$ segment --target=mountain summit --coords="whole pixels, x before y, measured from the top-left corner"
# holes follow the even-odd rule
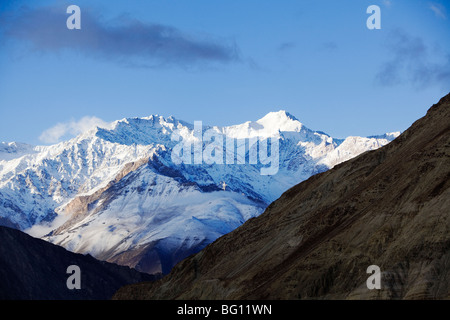
[[[277,112],[271,112],[266,115],[262,118],[256,121],[261,124],[265,127],[269,127],[276,128],[280,131],[296,131],[296,132],[300,131],[302,127],[302,123],[296,118],[292,115],[284,110],[281,110]]]
[[[77,253],[90,254],[99,259],[126,265],[150,273],[167,273],[178,261],[200,250],[219,237],[233,230],[249,219],[262,213],[267,206],[289,188],[317,173],[323,172],[339,163],[366,151],[376,149],[392,141],[397,136],[369,137],[350,137],[346,139],[335,139],[321,132],[308,129],[294,117],[283,111],[268,114],[259,120],[228,127],[204,126],[200,123],[190,124],[174,118],[155,115],[143,118],[127,118],[113,122],[107,127],[89,130],[70,140],[49,146],[22,146],[15,144],[3,144],[1,150],[5,155],[0,162],[0,224],[20,229]],[[269,165],[275,167],[271,174],[261,175]],[[182,149],[181,158],[173,157]],[[183,160],[176,164],[175,159]]]
[[[235,138],[249,138],[255,136],[266,137],[279,136],[280,132],[300,132],[303,127],[302,123],[293,116],[283,110],[276,112],[270,112],[262,118],[256,121],[249,121],[239,125],[224,127],[222,130],[226,135]]]

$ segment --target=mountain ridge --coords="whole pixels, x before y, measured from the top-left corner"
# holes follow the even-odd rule
[[[283,191],[314,174],[327,170],[337,164],[365,151],[375,149],[392,141],[396,135],[379,138],[350,137],[342,141],[309,129],[286,111],[269,113],[259,120],[238,125],[225,127],[193,125],[171,117],[151,116],[140,118],[126,118],[113,122],[106,128],[93,128],[70,140],[50,146],[34,147],[33,152],[9,161],[0,160],[0,223],[18,228],[75,252],[86,253],[108,261],[124,263],[131,267],[146,265],[141,271],[167,273],[174,264],[251,218],[260,214],[268,204],[281,195]],[[174,163],[173,158],[174,150],[180,146],[180,139],[185,142],[200,143],[204,155],[208,149],[223,150],[223,164],[206,162],[205,157],[201,163]],[[280,148],[270,159],[277,173],[268,176],[260,174],[267,164],[261,161],[261,149],[250,148],[250,142],[268,141]],[[205,137],[212,134],[224,140],[232,139],[232,150],[227,150],[229,144],[215,145]],[[142,262],[136,257],[148,257]],[[232,161],[228,163],[230,153]]]
[[[129,268],[97,260],[91,256],[72,253],[61,247],[42,240],[34,238],[18,230],[6,227],[0,225],[0,263],[2,267],[0,271],[0,299],[7,300],[106,300],[111,298],[114,293],[120,286],[134,282],[155,280],[156,278]],[[71,274],[67,272],[67,268],[72,265],[79,266],[81,289],[71,290],[67,287],[66,283]]]
[[[450,218],[449,214],[450,202],[450,94],[429,109],[426,114],[391,143],[376,150],[363,153],[324,172],[317,174],[289,189],[276,201],[270,204],[262,214],[248,221],[233,231],[221,237],[201,251],[177,264],[167,276],[154,283],[143,283],[120,288],[114,299],[385,299],[448,299],[450,295]],[[375,264],[381,268],[381,290],[371,290],[366,286],[367,268]]]

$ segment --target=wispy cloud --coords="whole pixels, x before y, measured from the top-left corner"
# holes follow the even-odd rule
[[[77,121],[73,120],[63,123],[59,123],[52,127],[46,130],[41,134],[39,138],[42,142],[47,143],[55,143],[60,142],[61,139],[68,136],[72,136],[72,137],[96,127],[109,128],[111,123],[106,122],[101,119],[94,116],[86,116]]]
[[[436,3],[430,3],[429,6],[429,8],[433,11],[436,16],[443,19],[447,19],[445,7],[440,4]]]
[[[386,46],[391,58],[382,65],[379,71],[376,75],[376,81],[379,85],[386,86],[390,86],[402,84],[412,84],[418,89],[436,85],[447,87],[450,85],[450,53],[442,53],[439,55],[430,50],[427,44],[419,37],[414,37],[402,30],[398,29],[389,34]]]
[[[81,30],[68,30],[66,26],[66,20],[69,16],[66,12],[66,8],[59,6],[57,7],[22,8],[16,11],[3,13],[0,20],[0,32],[10,39],[17,39],[29,42],[35,50],[47,52],[51,52],[67,50],[76,51],[95,58],[112,60],[127,65],[146,67],[157,67],[173,65],[185,67],[207,63],[228,63],[240,60],[237,45],[232,41],[210,36],[206,37],[187,34],[176,28],[166,25],[145,22],[123,15],[112,20],[104,21],[87,7],[83,6],[81,16]]]

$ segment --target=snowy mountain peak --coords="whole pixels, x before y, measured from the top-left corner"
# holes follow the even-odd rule
[[[399,131],[395,132],[389,132],[382,135],[378,135],[370,136],[367,138],[382,139],[387,139],[392,140],[398,137],[401,133],[402,132]]]
[[[256,121],[258,123],[262,125],[268,130],[272,130],[272,131],[276,130],[288,132],[291,131],[298,132],[302,129],[303,125],[299,120],[289,113],[284,110],[282,110],[275,112],[270,112],[262,118]]]
[[[277,120],[275,119],[289,120],[298,121],[298,119],[294,116],[285,110],[281,109],[280,110],[267,113],[264,117],[258,120],[259,121],[264,119],[268,119]]]
[[[177,130],[182,131],[187,134],[194,129],[193,124],[178,120],[172,116],[166,118],[157,114],[144,117],[140,117],[126,118],[113,122],[110,127],[96,128],[95,135],[100,138],[109,142],[130,145],[136,144],[141,145],[146,145],[160,143],[165,144],[170,142],[170,138],[172,133]],[[270,112],[261,119],[254,121],[248,121],[242,124],[223,127],[214,127],[219,131],[232,138],[243,139],[254,137],[259,137],[263,138],[272,137],[280,137],[280,132],[300,132],[304,130],[310,131],[298,120],[292,115],[284,110],[274,112]],[[208,129],[208,126],[204,126],[203,129]]]
[[[113,143],[117,143],[125,145],[131,145],[135,144],[139,145],[162,144],[169,142],[171,133],[175,130],[185,127],[192,128],[193,126],[185,122],[177,120],[172,116],[166,118],[159,115],[152,115],[145,117],[140,117],[126,118],[113,122],[110,128],[97,128],[95,135],[99,138]]]
[[[161,127],[161,126],[176,122],[175,118],[171,116],[166,119],[163,116],[156,114],[151,115],[144,117],[130,117],[119,120],[113,122],[111,127],[106,129],[114,130],[122,126],[151,126]]]
[[[35,152],[35,147],[31,145],[23,143],[13,142],[0,142],[0,161],[3,160],[8,161],[13,159],[18,158],[26,154],[33,153]]]
[[[299,120],[284,110],[282,110],[275,112],[270,112],[260,119],[256,121],[248,121],[242,124],[226,127],[223,128],[223,132],[230,137],[240,139],[256,137],[266,138],[271,137],[280,137],[282,132],[294,132],[298,133],[305,129],[308,130]]]

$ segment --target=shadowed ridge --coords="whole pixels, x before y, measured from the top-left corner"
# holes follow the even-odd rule
[[[39,239],[34,238],[18,230],[0,226],[0,299],[5,300],[95,300],[110,299],[115,291],[123,285],[144,281],[156,280],[154,276],[138,272],[130,268],[96,260],[91,256],[72,253],[63,248]],[[65,272],[70,265],[78,265],[81,273],[81,290],[69,290],[66,285],[67,279],[72,275]]]

